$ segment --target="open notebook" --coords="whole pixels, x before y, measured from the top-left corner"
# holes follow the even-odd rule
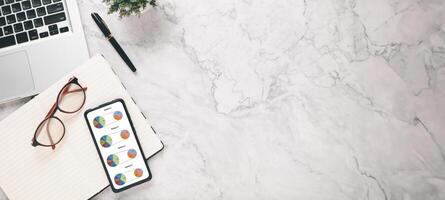
[[[144,152],[147,158],[162,150],[163,145],[147,121],[108,64],[102,56],[98,55],[94,57],[85,64],[79,67],[0,122],[0,186],[10,199],[43,199],[47,200],[56,199],[88,199],[109,185],[108,181],[85,121],[83,114],[86,109],[94,107],[117,98],[122,98],[126,104]],[[64,123],[66,127],[65,137],[57,146],[54,152],[51,148],[39,147],[32,147],[31,142],[35,129],[46,114],[55,100],[58,92],[71,76],[76,76],[82,86],[88,87],[85,105],[80,111],[74,114],[66,114],[59,112],[55,113]]]

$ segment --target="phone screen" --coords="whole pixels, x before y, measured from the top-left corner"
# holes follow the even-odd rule
[[[123,100],[119,99],[98,107],[92,110],[88,110],[85,115],[87,121],[104,166],[105,166],[108,178],[112,185],[113,191],[117,192],[140,182],[149,180],[151,176],[148,166],[145,161],[141,148],[125,106]]]

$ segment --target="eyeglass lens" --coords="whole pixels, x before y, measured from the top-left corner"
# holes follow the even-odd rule
[[[83,89],[82,89],[80,85],[72,83],[65,86],[60,93],[58,99],[58,105],[59,109],[65,112],[69,112],[70,113],[78,111],[82,107],[85,100],[85,93]]]
[[[43,145],[53,145],[59,143],[62,138],[64,134],[64,126],[60,120],[54,117],[51,117],[43,121],[39,127],[40,132],[37,136],[36,140]]]

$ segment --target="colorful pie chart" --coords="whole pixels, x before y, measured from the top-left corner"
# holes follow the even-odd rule
[[[118,174],[114,177],[114,180],[117,185],[121,185],[125,184],[126,180],[126,178],[124,174],[120,173]]]
[[[110,136],[106,135],[105,135],[101,137],[100,142],[101,146],[103,146],[105,148],[110,147],[112,143],[112,138]]]
[[[99,129],[104,127],[105,125],[105,120],[102,116],[98,116],[94,118],[93,123],[94,126]]]
[[[128,139],[130,135],[129,131],[127,130],[122,130],[120,134],[121,138],[124,139]]]
[[[115,111],[113,115],[114,119],[118,121],[122,119],[122,112],[118,111]]]
[[[107,163],[109,166],[114,167],[118,165],[119,163],[119,157],[113,154],[112,154],[108,156],[107,159]]]
[[[132,149],[128,150],[127,154],[129,158],[135,158],[137,154],[136,150]]]
[[[137,177],[141,177],[143,174],[143,170],[139,168],[138,168],[134,170],[134,175]]]

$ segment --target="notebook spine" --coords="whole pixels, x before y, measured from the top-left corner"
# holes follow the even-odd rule
[[[131,99],[132,100],[134,104],[138,105],[132,96]],[[146,119],[147,119],[147,118],[143,112],[141,111],[142,116]],[[121,83],[123,86],[122,82]]]

